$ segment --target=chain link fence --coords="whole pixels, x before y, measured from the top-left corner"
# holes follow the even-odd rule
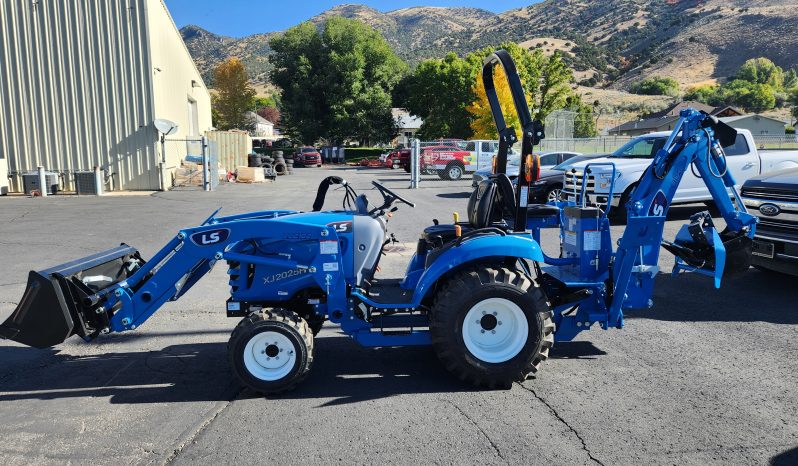
[[[196,189],[208,191],[215,190],[218,186],[220,177],[218,146],[217,141],[211,141],[204,137],[179,139],[175,138],[165,138],[162,142],[163,160],[178,161],[174,164],[164,166],[165,177],[172,172],[171,187],[178,188]],[[168,185],[170,180],[166,180]]]
[[[438,185],[471,186],[474,179],[479,178],[481,173],[487,173],[492,169],[493,159],[498,150],[498,141],[481,140],[469,141],[450,139],[443,139],[434,141],[421,141],[415,140],[411,146],[410,166],[408,175],[411,187],[417,187],[431,183]],[[558,152],[574,152],[584,154],[609,154],[635,138],[631,136],[602,136],[590,138],[551,137],[568,131],[567,115],[561,115],[552,120],[554,131],[550,131],[551,126],[546,127],[546,138],[535,149],[537,153]],[[798,138],[795,134],[784,136],[753,136],[758,149],[798,149]],[[511,150],[507,160],[512,164],[520,152],[520,144],[516,144]]]

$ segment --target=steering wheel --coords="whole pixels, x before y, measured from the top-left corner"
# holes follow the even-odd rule
[[[373,211],[384,210],[392,205],[394,201],[399,201],[413,208],[415,207],[415,204],[407,200],[400,196],[381,184],[376,181],[372,181],[372,185],[380,192],[384,199],[384,204]]]

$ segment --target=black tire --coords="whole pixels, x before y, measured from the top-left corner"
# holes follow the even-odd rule
[[[626,189],[620,198],[618,207],[614,209],[612,217],[617,220],[618,224],[623,225],[627,223],[628,212],[626,208],[626,205],[630,198],[632,193],[637,185],[633,184]]]
[[[242,384],[256,392],[264,394],[273,394],[290,390],[307,376],[313,363],[314,349],[314,340],[306,321],[292,312],[282,309],[273,309],[254,313],[242,319],[232,332],[228,345],[228,357],[234,374]],[[289,348],[271,344],[264,348],[262,354],[267,354],[266,351],[275,351],[274,359],[279,359],[279,355],[294,351],[295,359],[292,366],[284,376],[269,381],[251,372],[247,367],[246,359],[255,358],[254,353],[248,355],[247,346],[253,338],[262,338],[264,332],[281,335],[278,341],[291,343]]]
[[[285,162],[278,161],[274,163],[273,167],[273,171],[274,171],[276,175],[285,175],[287,171],[287,167],[285,163]]]
[[[434,350],[445,367],[458,378],[479,387],[498,388],[510,388],[513,382],[520,382],[539,370],[540,364],[548,358],[548,353],[554,342],[554,325],[552,319],[553,314],[543,292],[525,275],[517,271],[503,268],[485,266],[460,272],[450,278],[436,294],[430,317],[430,328]],[[500,298],[515,304],[525,316],[528,329],[526,340],[516,355],[500,362],[487,362],[474,355],[468,348],[463,334],[464,322],[469,312],[476,306],[491,298]],[[486,316],[474,324],[485,328]],[[493,328],[502,323],[493,319]]]
[[[458,162],[450,162],[444,170],[438,170],[437,173],[440,178],[446,180],[450,180],[454,181],[458,180],[462,178],[465,172],[465,170],[462,164]]]
[[[562,189],[562,185],[554,185],[546,191],[544,198],[544,203],[546,203],[553,199],[549,199],[551,198],[555,192],[560,193],[561,193]],[[555,200],[560,200],[558,195],[558,198]]]
[[[411,173],[411,166],[408,164],[404,164],[403,167],[404,171],[407,173]]]

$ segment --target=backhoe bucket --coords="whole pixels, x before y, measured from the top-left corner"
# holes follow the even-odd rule
[[[14,312],[0,327],[0,337],[38,348],[46,348],[59,344],[75,333],[87,340],[92,339],[108,326],[110,315],[102,309],[102,297],[118,283],[128,278],[144,263],[136,249],[124,244],[115,248],[41,271],[30,271],[25,292]]]

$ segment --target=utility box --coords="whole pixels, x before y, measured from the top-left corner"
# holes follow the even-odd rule
[[[101,179],[97,179],[102,176],[101,172],[89,171],[77,171],[74,173],[75,179],[75,190],[78,195],[102,195],[102,188],[103,184]]]
[[[23,185],[23,192],[29,196],[34,191],[42,192],[39,179],[39,174],[35,172],[31,173],[26,173],[22,175]],[[47,190],[46,193],[50,195],[55,194],[59,191],[59,178],[57,173],[46,172],[45,175],[45,181]]]

